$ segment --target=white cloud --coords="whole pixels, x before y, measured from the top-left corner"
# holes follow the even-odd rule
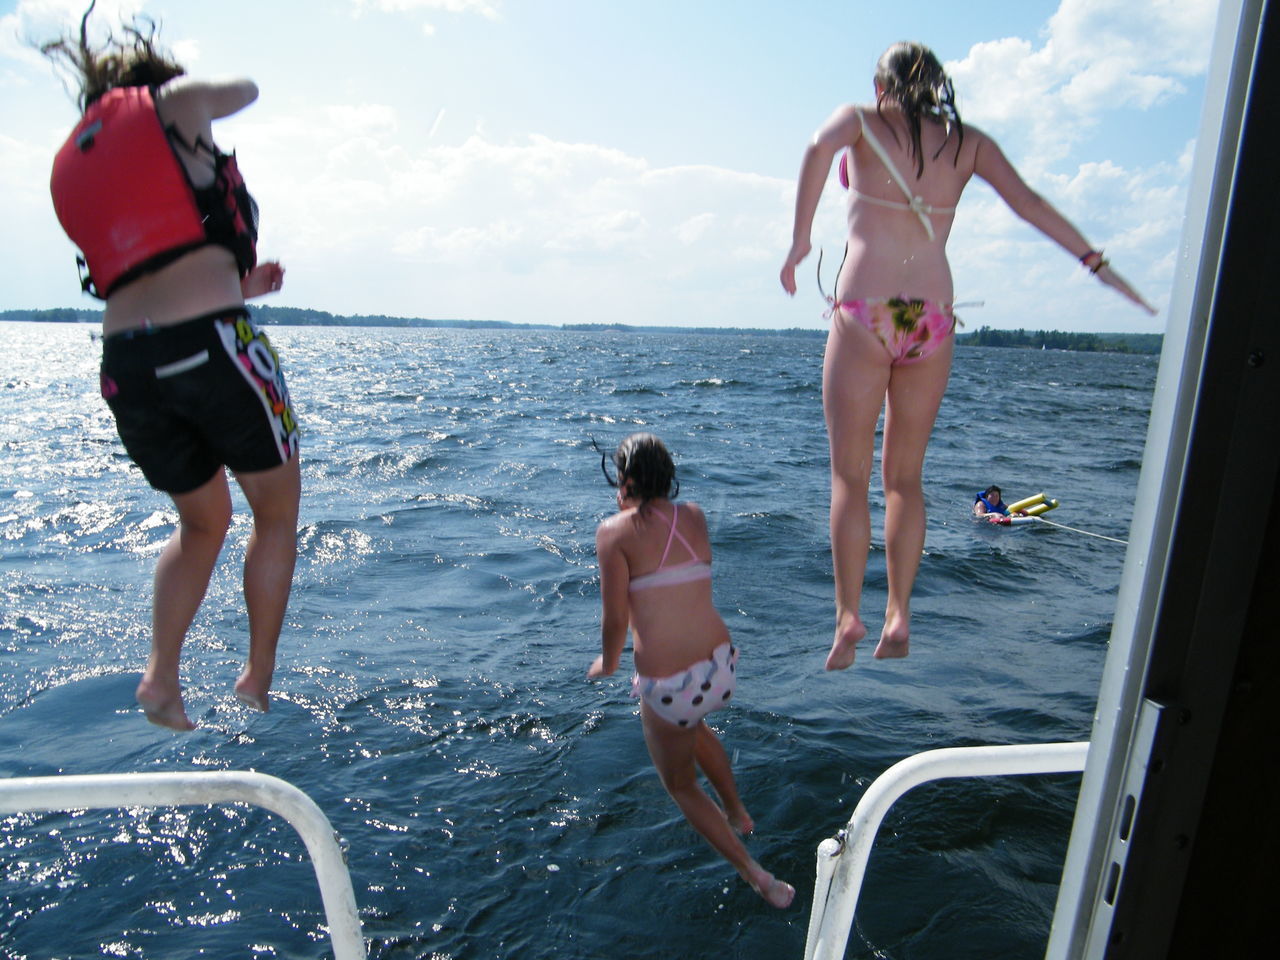
[[[26,86],[33,81],[43,83],[55,66],[39,50],[40,45],[63,37],[78,39],[81,18],[88,6],[88,0],[19,0],[12,12],[0,17],[0,87]],[[119,33],[119,24],[130,22],[144,10],[143,0],[99,0],[88,23],[89,41],[100,46],[111,32]],[[171,47],[181,63],[190,64],[199,60],[199,46],[193,41],[185,41]],[[74,94],[75,80],[58,67],[64,82]]]
[[[48,177],[52,154],[48,146],[19,141],[0,132],[0,191],[6,198],[6,203],[15,202],[24,203],[32,200],[31,184]]]
[[[1057,161],[1109,111],[1128,108],[1147,109],[1184,91],[1182,79],[1204,73],[1217,9],[1214,0],[1147,0],[1141,3],[1118,3],[1113,0],[1064,0],[1048,23],[1044,41],[1038,48],[1023,38],[1004,38],[975,45],[965,59],[946,65],[962,95],[962,116],[1002,137],[1015,136],[1025,143],[1021,162],[1032,170],[1046,169]]]
[[[198,72],[198,65],[201,58],[201,48],[199,42],[194,39],[180,39],[171,44],[170,49],[175,60],[191,73]]]
[[[715,223],[715,215],[708,212],[703,212],[689,218],[676,226],[675,233],[678,240],[686,246],[691,246],[700,240],[703,236]]]
[[[500,19],[500,11],[497,4],[481,0],[351,0],[357,14],[369,9],[387,13],[406,13],[420,11],[439,11],[458,14],[477,14],[491,20]]]
[[[390,106],[378,104],[361,104],[357,105],[334,105],[326,108],[326,128],[331,136],[339,140],[356,136],[381,134],[392,138],[396,133],[398,122],[396,110]]]
[[[1055,59],[1071,68],[1102,62],[1116,62],[1126,64],[1120,74],[1138,77],[1148,73],[1168,72],[1188,76],[1202,73],[1207,66],[1208,46],[1206,39],[1213,31],[1218,4],[1212,0],[1146,0],[1140,3],[1118,3],[1113,0],[1064,0],[1049,21],[1050,46],[1057,48]]]
[[[1106,248],[1116,267],[1157,300],[1168,289],[1185,203],[1191,149],[1140,167],[1084,157],[1075,150],[1111,114],[1148,110],[1186,93],[1186,82],[1204,73],[1218,5],[1210,0],[1146,0],[1136,4],[1109,0],[1063,0],[1036,42],[1013,36],[975,45],[964,59],[947,65],[961,94],[961,116],[998,138],[1025,177],[1071,218],[1095,245]],[[1116,328],[1126,306],[1046,244],[1043,238],[1012,216],[988,189],[969,190],[949,244],[956,276],[973,288],[956,291],[960,297],[985,297],[988,305],[974,320],[999,326],[1055,326],[1080,329],[1081,317],[1096,316],[1094,329]],[[1069,295],[1071,303],[1046,302],[1046,290]]]
[[[771,295],[778,244],[793,200],[789,182],[707,166],[659,167],[614,148],[532,135],[505,145],[475,133],[460,143],[440,144],[422,132],[409,136],[396,110],[380,103],[354,106],[317,106],[284,122],[238,124],[236,146],[243,148],[242,168],[263,209],[263,255],[280,255],[288,267],[292,302],[318,304],[339,312],[362,312],[375,294],[384,313],[499,317],[509,304],[520,303],[523,318],[551,322],[588,320],[602,298],[611,301],[615,320],[654,323],[654,297],[672,283],[705,287],[708,277],[723,276],[725,286],[741,287],[745,270]],[[723,303],[690,310],[703,321],[739,322]],[[376,282],[351,277],[358,264],[379,272]]]
[[[822,309],[812,283],[817,253],[803,265],[803,294],[790,301],[780,293],[776,275],[791,229],[795,181],[748,172],[759,158],[743,152],[742,169],[654,162],[585,133],[546,136],[496,98],[470,96],[442,85],[371,87],[345,75],[314,74],[275,50],[251,68],[265,89],[262,101],[216,128],[220,144],[239,149],[241,166],[263,212],[261,253],[282,258],[290,272],[279,302],[339,312],[518,319],[538,321],[816,326]],[[1136,14],[1116,0],[1065,0],[1040,37],[999,39],[975,46],[953,69],[965,118],[995,134],[1032,184],[1052,199],[1145,291],[1158,300],[1171,277],[1191,153],[1182,142],[1163,159],[1137,150],[1114,156],[1103,139],[1091,156],[1074,149],[1095,123],[1181,97],[1205,63],[1212,3],[1143,0]],[[41,14],[55,34],[77,18],[82,0],[22,4],[0,22],[0,85],[23,83],[23,96],[0,95],[0,189],[11,201],[9,262],[17,266],[4,291],[12,306],[64,305],[76,295],[64,276],[71,251],[52,218],[47,191],[49,161],[75,115],[38,53],[3,39]],[[966,195],[949,245],[960,299],[986,299],[970,322],[1078,329],[1085,314],[1110,330],[1133,318],[1066,255],[1009,213],[991,191],[977,183]],[[319,13],[306,52],[352,31],[349,9],[367,14],[359,27],[364,50],[381,51],[380,38],[413,34],[398,14],[497,16],[499,3],[365,2]],[[815,222],[814,245],[826,247],[825,276],[830,288],[845,229],[842,191],[827,189]],[[226,41],[208,29],[191,27],[215,59]],[[576,91],[556,87],[566,115],[574,110]],[[667,158],[682,151],[658,138]]]
[[[8,54],[7,44],[15,40],[20,45],[54,39],[63,34],[74,32],[77,38],[81,19],[88,6],[88,0],[18,0],[13,13],[0,18],[0,56]],[[120,23],[130,21],[143,10],[144,0],[98,0],[88,23],[90,40],[100,43],[111,29],[117,30]]]

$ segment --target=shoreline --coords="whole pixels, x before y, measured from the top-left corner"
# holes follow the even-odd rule
[[[254,318],[265,325],[292,326],[327,326],[489,330],[534,330],[597,333],[611,332],[645,334],[746,335],[784,337],[826,338],[827,328],[687,327],[683,326],[588,323],[549,324],[455,318],[438,319],[379,315],[337,315],[323,311],[304,308],[250,305]],[[976,331],[956,334],[957,346],[992,347],[1011,349],[1051,349],[1086,352],[1158,355],[1162,347],[1163,333],[1082,333],[1058,331],[999,330],[983,327]],[[0,321],[94,324],[100,320],[101,310],[89,308],[52,308],[0,311]]]

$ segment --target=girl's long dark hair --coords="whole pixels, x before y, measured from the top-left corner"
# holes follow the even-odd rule
[[[877,112],[883,119],[882,106],[886,99],[896,103],[904,113],[910,134],[910,152],[916,163],[916,177],[923,174],[924,160],[921,142],[921,124],[923,118],[938,120],[950,129],[953,124],[957,130],[956,163],[965,131],[956,107],[952,82],[931,50],[918,43],[902,42],[893,45],[882,55],[877,66],[876,79],[882,88],[877,100]],[[941,154],[944,144],[933,157]]]
[[[629,435],[619,444],[612,457],[617,476],[611,476],[606,465],[608,456],[592,438],[592,445],[601,455],[601,468],[608,483],[617,488],[623,481],[630,488],[632,496],[646,504],[651,500],[660,498],[673,499],[679,494],[679,483],[675,476],[675,466],[669,452],[661,440],[653,434],[641,432]]]
[[[68,67],[73,71],[79,90],[78,103],[82,112],[112,88],[134,86],[157,86],[177,76],[185,75],[185,69],[156,46],[157,23],[145,17],[136,18],[130,23],[122,25],[123,39],[108,32],[106,43],[99,49],[95,49],[88,40],[88,22],[97,2],[93,0],[81,19],[78,37],[66,36],[40,45],[41,52],[55,62]]]

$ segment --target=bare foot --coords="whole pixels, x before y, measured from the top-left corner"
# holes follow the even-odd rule
[[[252,708],[265,713],[269,711],[269,699],[265,689],[260,690],[254,682],[243,675],[235,683],[235,695],[240,702]]]
[[[150,723],[179,731],[190,731],[197,727],[186,715],[180,690],[175,694],[163,689],[164,685],[150,682],[144,677],[137,687],[135,697]]]
[[[726,812],[726,818],[731,827],[740,835],[746,836],[752,833],[754,829],[754,823],[744,806],[739,806],[739,808],[730,812]]]
[[[909,614],[887,616],[880,640],[873,654],[877,659],[906,658],[909,653],[909,639],[910,621]]]
[[[857,644],[867,634],[867,628],[855,614],[839,617],[832,646],[825,663],[825,669],[829,671],[846,669],[854,662]]]
[[[794,887],[778,879],[757,864],[750,869],[751,877],[749,883],[756,892],[772,906],[779,909],[784,909],[791,905],[795,894]]]

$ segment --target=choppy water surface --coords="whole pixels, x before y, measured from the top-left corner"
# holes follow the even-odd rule
[[[897,759],[929,747],[1087,738],[1125,548],[1048,526],[996,529],[968,517],[973,491],[997,481],[1010,499],[1043,489],[1065,501],[1055,520],[1126,539],[1156,365],[1154,358],[961,348],[926,465],[929,535],[915,595],[912,655],[907,661],[875,662],[868,642],[851,672],[825,675],[833,596],[827,534],[828,465],[820,397],[821,339],[798,337],[274,327],[305,433],[300,558],[281,646],[272,713],[252,714],[231,693],[248,642],[238,579],[248,525],[242,507],[185,650],[186,703],[200,730],[179,736],[145,724],[131,697],[148,648],[150,570],[176,516],[125,459],[96,386],[97,347],[85,326],[0,323],[0,594],[0,775],[254,768],[290,780],[317,800],[343,838],[374,958],[800,957],[818,842],[843,824],[869,782]],[[11,816],[0,827],[0,952],[7,957],[298,957],[329,956],[319,895],[302,844],[283,820],[253,808],[231,807]],[[651,770],[624,670],[604,683],[583,680],[599,641],[593,527],[613,506],[589,438],[610,446],[636,428],[657,431],[676,454],[684,496],[707,509],[716,557],[716,599],[744,654],[735,706],[714,716],[757,824],[752,853],[800,890],[790,912],[771,912],[684,823]],[[1079,778],[1063,776],[938,784],[915,790],[889,814],[873,856],[848,956],[903,958],[1042,956]],[[863,604],[874,634],[886,589],[878,519]]]

